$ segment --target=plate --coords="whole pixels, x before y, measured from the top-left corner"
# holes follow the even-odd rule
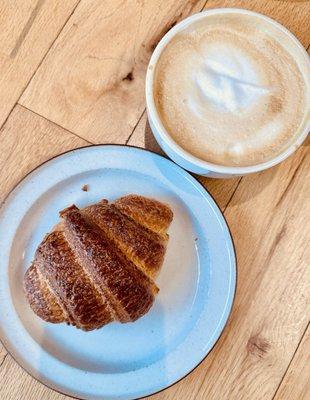
[[[169,160],[154,153],[134,147],[113,145],[99,145],[77,149],[63,154],[46,162],[25,177],[11,193],[2,205],[0,216],[0,337],[4,345],[19,364],[34,377],[51,388],[65,394],[82,399],[97,399],[124,400],[135,399],[155,393],[177,382],[191,371],[203,360],[219,338],[231,310],[236,284],[236,264],[234,248],[228,227],[217,205],[200,183],[188,173]],[[170,239],[164,263],[157,283],[160,289],[154,305],[149,313],[134,323],[122,324],[115,322],[95,331],[85,332],[64,324],[53,325],[40,320],[29,308],[22,289],[23,276],[34,256],[35,249],[45,235],[58,220],[58,211],[74,203],[82,207],[105,198],[112,200],[129,193],[134,193],[155,198],[170,205],[174,213],[174,219],[169,230]],[[86,192],[81,189],[86,183],[90,189]]]

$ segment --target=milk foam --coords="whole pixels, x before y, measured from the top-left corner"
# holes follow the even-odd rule
[[[228,47],[224,45],[221,46],[213,44],[199,56],[202,56],[204,61],[193,73],[193,78],[197,86],[197,90],[201,95],[201,101],[199,105],[201,108],[207,101],[215,107],[224,112],[228,111],[234,113],[239,111],[253,104],[257,99],[266,94],[269,94],[270,88],[262,86],[259,77],[255,70],[255,65],[238,48]]]
[[[208,19],[208,23],[199,22],[176,35],[163,52],[156,67],[154,90],[154,99],[161,118],[167,130],[174,140],[186,150],[201,159],[223,165],[251,165],[268,160],[280,152],[289,142],[301,123],[305,113],[305,93],[303,77],[293,57],[275,40],[264,31],[239,16]]]

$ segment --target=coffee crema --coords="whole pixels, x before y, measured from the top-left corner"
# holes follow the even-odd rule
[[[307,117],[307,93],[304,78],[294,58],[284,46],[265,30],[258,19],[256,24],[253,17],[229,14],[211,16],[193,23],[175,35],[164,49],[156,65],[153,91],[156,108],[164,127],[175,142],[185,150],[198,158],[215,164],[227,166],[245,166],[254,165],[270,160],[286,149],[291,143],[296,133]]]

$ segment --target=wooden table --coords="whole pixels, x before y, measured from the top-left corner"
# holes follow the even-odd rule
[[[16,2],[4,0],[0,3],[0,161],[1,202],[9,191],[28,171],[49,158],[70,149],[93,143],[116,143],[131,144],[159,151],[148,126],[145,110],[144,85],[146,67],[152,51],[163,34],[178,21],[190,14],[205,9],[228,6],[249,8],[269,15],[289,28],[308,50],[310,42],[310,1],[208,0],[189,1],[181,0],[28,0]],[[310,156],[309,141],[292,156],[278,167],[251,176],[230,180],[200,179],[220,205],[230,226],[235,242],[238,260],[238,283],[236,299],[231,317],[222,337],[205,361],[185,379],[152,399],[207,400],[293,400],[310,399],[309,368],[310,364],[309,291],[310,277],[309,262],[310,258],[309,233],[310,202],[309,179]],[[19,367],[0,345],[0,398],[4,400],[63,400],[68,398],[47,388],[33,379]]]

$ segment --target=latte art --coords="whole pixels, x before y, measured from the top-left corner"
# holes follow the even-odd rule
[[[162,53],[156,66],[154,85],[154,99],[157,110],[165,128],[174,141],[191,154],[203,160],[222,165],[239,166],[253,165],[267,161],[282,152],[290,143],[294,135],[307,116],[305,111],[307,106],[305,81],[296,61],[286,48],[257,23],[253,23],[253,17],[229,15],[209,17],[193,24],[174,36]]]
[[[269,95],[273,88],[261,86],[260,80],[255,71],[255,66],[250,63],[238,48],[229,47],[221,49],[217,45],[210,47],[209,52],[205,49],[206,60],[202,60],[202,64],[193,73],[196,85],[201,98],[201,107],[208,101],[220,110],[233,113],[241,110],[249,106],[262,96]]]

